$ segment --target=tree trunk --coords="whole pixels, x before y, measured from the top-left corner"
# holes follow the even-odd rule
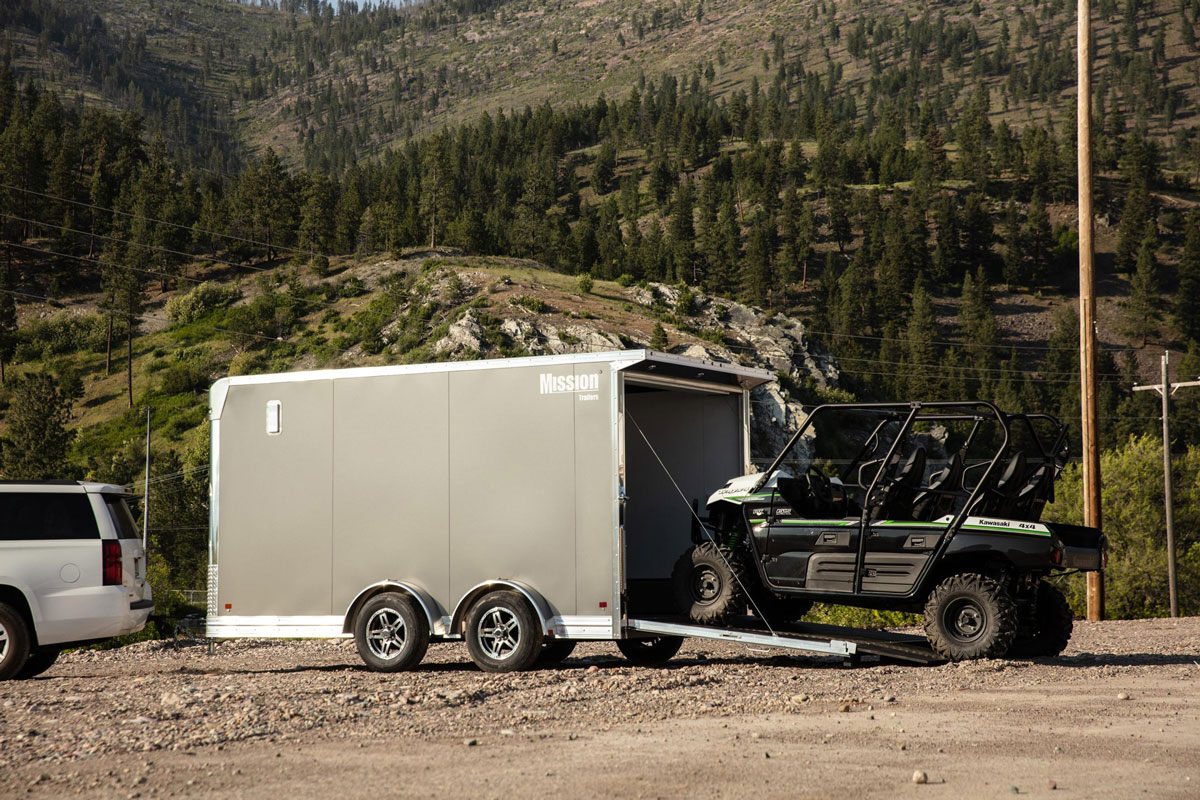
[[[132,373],[133,351],[133,302],[131,293],[130,297],[129,308],[130,314],[127,326],[127,381],[128,403],[129,408],[133,408],[133,384]]]
[[[111,374],[112,354],[114,319],[114,312],[110,307],[108,315],[106,343],[106,360],[105,373],[106,377]]]

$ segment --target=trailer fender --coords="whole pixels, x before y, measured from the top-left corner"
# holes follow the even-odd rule
[[[355,619],[359,610],[366,601],[379,594],[386,592],[397,592],[410,595],[426,617],[430,632],[435,636],[445,634],[444,622],[438,605],[429,593],[420,587],[406,581],[386,580],[371,585],[362,590],[351,603],[346,612],[343,625],[343,633],[352,633]]]
[[[495,579],[478,584],[467,592],[457,604],[447,634],[456,636],[461,635],[466,616],[474,602],[488,592],[497,590],[510,589],[517,591],[527,599],[537,614],[544,634],[548,636],[554,636],[551,620],[554,615],[549,605],[539,592],[518,581],[503,579]]]

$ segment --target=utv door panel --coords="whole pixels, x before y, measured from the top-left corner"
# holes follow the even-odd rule
[[[856,557],[852,554],[821,553],[812,555],[808,560],[806,589],[837,592],[852,592]]]
[[[862,585],[864,591],[906,594],[913,586],[929,558],[929,554],[872,554],[867,556]]]

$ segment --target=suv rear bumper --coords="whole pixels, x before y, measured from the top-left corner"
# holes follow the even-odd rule
[[[101,586],[76,589],[44,595],[40,599],[42,620],[37,623],[38,645],[63,644],[101,639],[129,634],[142,629],[154,608],[153,600],[148,596],[142,599],[131,600],[128,586]],[[145,586],[145,594],[149,595],[149,585]]]

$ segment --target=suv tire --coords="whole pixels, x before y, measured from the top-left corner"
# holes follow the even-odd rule
[[[1015,603],[999,582],[983,575],[974,573],[960,573],[948,577],[935,587],[924,606],[924,629],[932,649],[940,656],[952,661],[1002,657],[1008,652],[1016,634],[1018,617]]]
[[[543,637],[539,619],[524,597],[514,591],[497,591],[488,594],[474,604],[467,616],[465,636],[469,655],[479,668],[487,672],[506,672],[526,670],[535,663],[542,651]]]
[[[1053,657],[1058,655],[1066,648],[1073,631],[1073,613],[1063,593],[1056,587],[1044,581],[1038,581],[1031,616],[1022,620],[1009,654],[1018,657]]]
[[[45,672],[55,663],[61,651],[60,647],[50,646],[35,649],[29,654],[24,665],[17,673],[17,678],[22,679],[32,678]]]
[[[0,603],[0,680],[6,680],[17,676],[25,664],[30,652],[30,638],[28,626],[19,611],[5,603]]]
[[[695,623],[718,624],[726,620],[731,614],[740,613],[744,603],[743,594],[735,566],[738,562],[728,548],[721,548],[712,542],[705,542],[690,548],[677,560],[672,573],[672,584],[678,607]]]
[[[370,598],[359,611],[355,619],[354,636],[357,652],[370,669],[382,672],[393,672],[410,669],[419,664],[427,651],[429,640],[429,626],[424,614],[417,610],[408,596],[395,592],[386,592]]]

